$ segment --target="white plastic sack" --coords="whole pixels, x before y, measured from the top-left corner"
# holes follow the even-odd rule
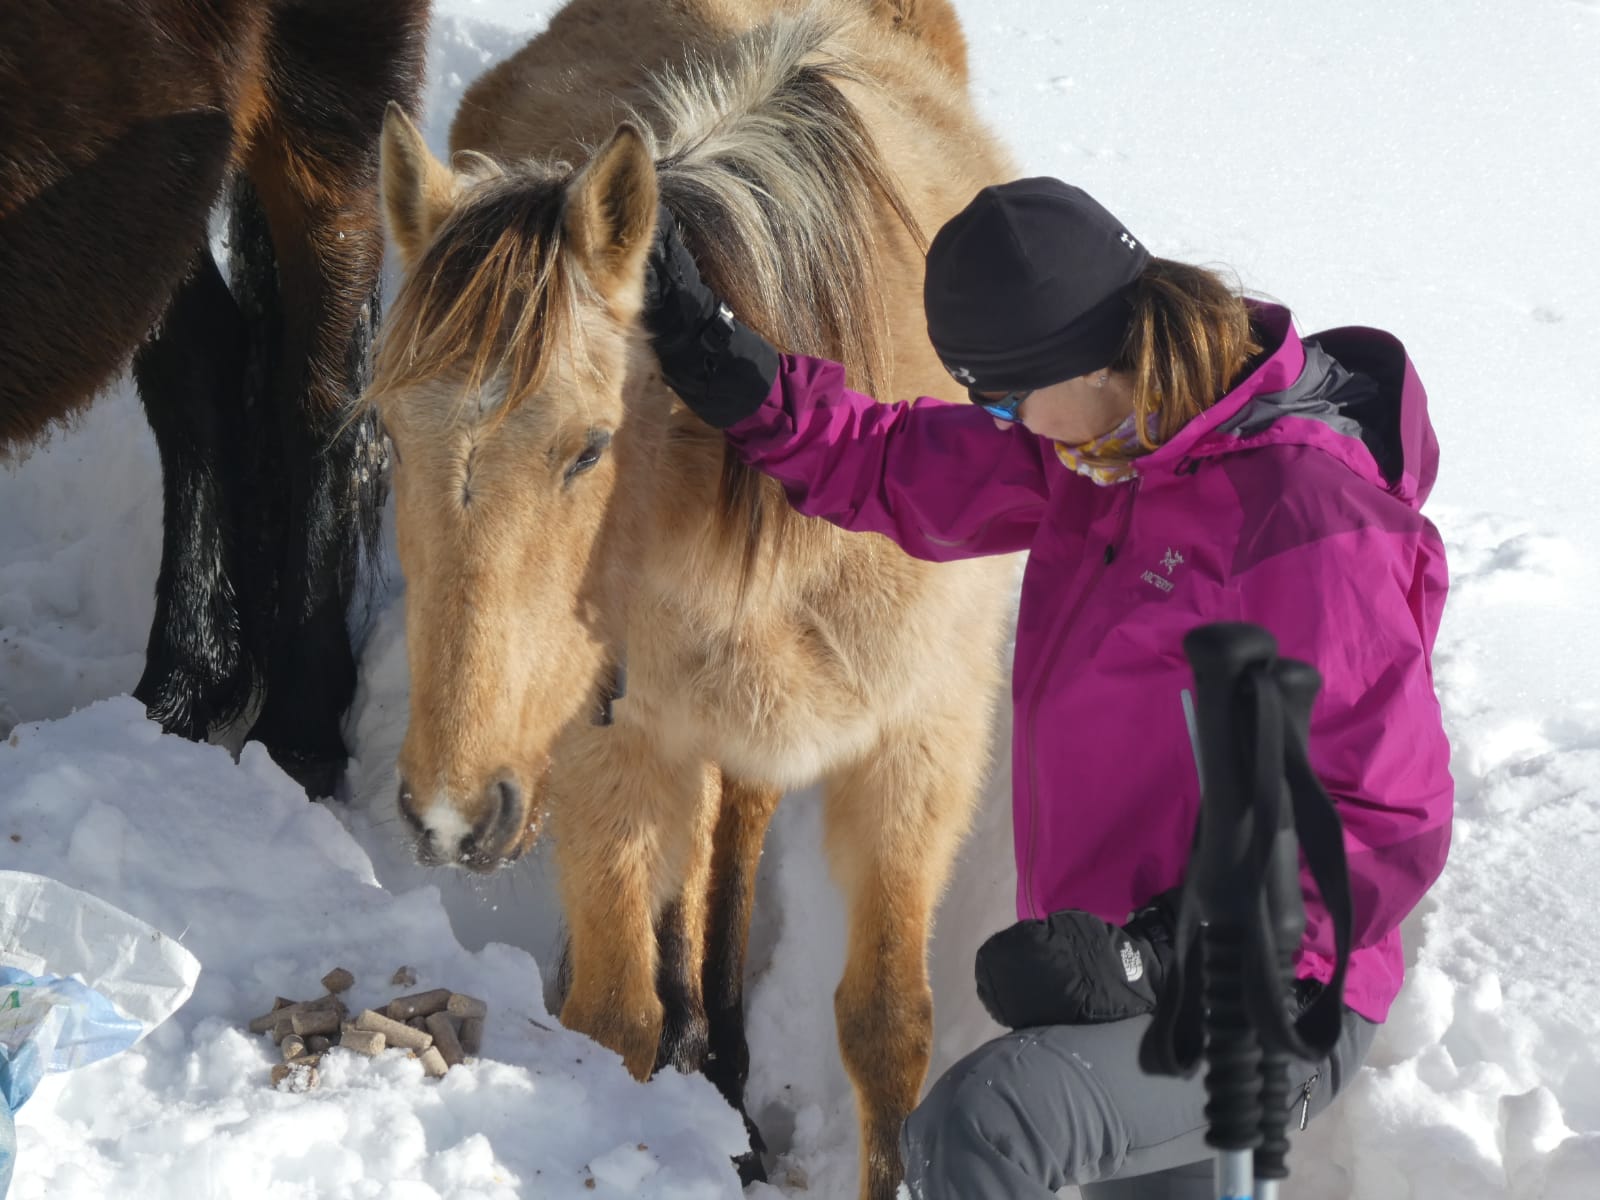
[[[45,877],[21,872],[0,871],[0,1198],[9,1186],[16,1149],[12,1114],[31,1094],[44,1073],[70,1070],[106,1058],[133,1045],[170,1016],[192,993],[201,965],[193,955],[162,932],[95,897]]]

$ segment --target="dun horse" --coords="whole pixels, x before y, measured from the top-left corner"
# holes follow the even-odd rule
[[[129,361],[160,452],[164,490],[164,537],[155,616],[137,695],[168,730],[203,739],[256,708],[250,733],[317,795],[330,793],[345,764],[340,722],[353,694],[356,672],[345,620],[363,542],[376,527],[387,477],[373,421],[350,422],[350,405],[365,383],[383,241],[377,198],[378,142],[386,102],[416,103],[428,0],[364,0],[317,6],[290,0],[150,0],[85,6],[27,1],[0,11],[0,458],[87,404]],[[230,189],[231,288],[208,248],[208,216]]]
[[[925,948],[933,912],[983,777],[1012,566],[992,561],[937,566],[909,559],[887,541],[791,516],[780,490],[727,460],[721,440],[666,391],[637,319],[659,195],[679,218],[711,284],[779,345],[843,359],[857,384],[885,397],[950,391],[922,324],[923,238],[985,185],[1011,173],[967,102],[963,36],[947,3],[574,0],[537,40],[471,88],[456,119],[454,168],[435,161],[405,117],[391,112],[382,147],[385,213],[408,268],[377,356],[373,396],[394,443],[398,551],[405,576],[411,695],[398,798],[422,859],[489,870],[529,849],[549,813],[570,940],[570,985],[560,1019],[617,1051],[639,1078],[663,1062],[705,1070],[739,1106],[748,1060],[741,1023],[744,947],[759,849],[781,791],[824,780],[826,849],[849,906],[848,962],[835,996],[840,1045],[859,1103],[863,1196],[888,1200],[900,1179],[897,1134],[925,1079],[933,1033]]]

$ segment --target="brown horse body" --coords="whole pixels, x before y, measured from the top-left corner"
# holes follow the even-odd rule
[[[661,196],[680,219],[708,278],[741,314],[785,348],[836,357],[873,394],[907,396],[953,390],[927,341],[921,310],[922,238],[1010,166],[969,108],[961,33],[947,3],[573,0],[534,42],[467,92],[454,131],[456,170],[434,161],[409,123],[393,115],[384,137],[384,203],[408,269],[379,354],[373,394],[396,446],[396,505],[412,688],[399,799],[424,859],[489,869],[529,848],[548,812],[569,928],[571,979],[561,1019],[617,1051],[640,1078],[664,1061],[706,1070],[738,1105],[747,1061],[741,1025],[744,942],[760,844],[782,791],[823,780],[826,848],[849,909],[848,963],[835,997],[841,1051],[858,1095],[864,1197],[887,1200],[899,1183],[898,1128],[924,1083],[933,1031],[925,948],[934,908],[979,791],[1014,575],[1009,561],[922,564],[885,541],[790,515],[780,489],[728,461],[721,438],[670,397],[638,325],[644,262]]]
[[[91,5],[33,0],[4,6],[0,33],[0,456],[35,439],[87,403],[130,362],[162,457],[165,531],[156,615],[138,695],[169,730],[205,738],[260,703],[251,734],[316,791],[326,793],[345,765],[340,720],[354,691],[354,659],[344,624],[364,536],[375,529],[384,498],[380,442],[371,422],[350,422],[351,402],[364,386],[383,243],[377,200],[378,139],[387,102],[414,105],[420,82],[428,0],[102,0]],[[208,218],[223,197],[230,199],[230,277],[226,283],[208,245]]]

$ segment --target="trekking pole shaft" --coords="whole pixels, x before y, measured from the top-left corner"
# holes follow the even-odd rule
[[[1217,1200],[1251,1200],[1254,1194],[1253,1187],[1252,1158],[1249,1151],[1224,1151],[1217,1154],[1215,1170]]]

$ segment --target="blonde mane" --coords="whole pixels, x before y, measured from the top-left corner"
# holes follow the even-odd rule
[[[921,248],[925,243],[917,222],[888,172],[858,111],[839,85],[874,86],[848,62],[845,36],[849,17],[812,13],[775,22],[738,40],[726,64],[692,63],[683,71],[655,76],[648,102],[632,110],[656,157],[663,202],[678,219],[707,281],[744,320],[787,351],[824,356],[843,363],[861,388],[870,392],[888,382],[886,316],[876,284],[880,260],[873,231],[879,204],[886,200]]]
[[[874,230],[879,204],[886,202],[922,251],[926,238],[874,145],[871,133],[839,84],[874,85],[850,64],[845,40],[856,16],[810,13],[774,22],[739,39],[725,65],[701,62],[654,78],[648,102],[632,110],[657,162],[662,201],[677,219],[707,283],[749,324],[785,351],[817,355],[843,364],[853,384],[870,395],[881,395],[890,378],[888,317],[878,283],[880,262]],[[780,541],[792,527],[790,508],[777,484],[747,467],[725,448],[720,494],[725,544],[741,556],[740,596],[748,590],[758,554],[768,537]]]
[[[528,164],[476,184],[467,201],[449,217],[400,288],[377,350],[368,402],[376,403],[401,380],[413,385],[461,374],[463,398],[475,395],[495,378],[505,389],[497,413],[512,411],[545,384],[555,345],[567,348],[579,370],[593,370],[577,332],[601,299],[563,252],[562,204],[568,168]]]
[[[678,220],[708,284],[747,322],[784,350],[817,355],[843,363],[854,385],[873,395],[890,382],[888,315],[881,299],[879,255],[874,227],[879,206],[886,203],[921,250],[926,238],[878,153],[869,130],[840,85],[874,86],[848,59],[847,36],[861,18],[835,11],[786,17],[734,40],[716,62],[700,58],[648,80],[644,99],[627,110],[656,162],[662,201]],[[497,167],[471,187],[404,281],[384,327],[368,398],[375,402],[400,379],[412,384],[460,374],[468,397],[495,379],[505,391],[493,408],[502,416],[541,389],[558,347],[580,371],[592,373],[582,326],[604,310],[603,300],[563,251],[563,188],[575,169],[570,163],[526,161]],[[746,584],[766,532],[778,536],[789,510],[778,488],[744,467],[730,452],[724,456],[722,487],[723,533],[745,560],[741,578]]]

